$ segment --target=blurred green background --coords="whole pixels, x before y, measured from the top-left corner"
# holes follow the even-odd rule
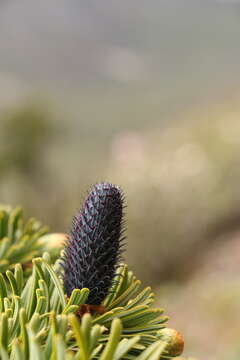
[[[22,204],[28,214],[34,215],[50,226],[52,232],[66,232],[75,213],[91,184],[104,180],[118,184],[125,190],[127,202],[127,247],[126,260],[144,284],[151,284],[157,293],[159,305],[165,307],[172,319],[169,323],[184,334],[186,343],[185,355],[207,360],[237,360],[240,356],[239,338],[240,334],[240,97],[240,5],[240,1],[194,0],[107,1],[43,0],[39,2],[28,0],[1,0],[0,5],[0,203]]]

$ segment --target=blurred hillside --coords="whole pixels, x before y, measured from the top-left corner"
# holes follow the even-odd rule
[[[134,132],[122,133],[114,140],[112,148],[112,158],[109,171],[109,178],[121,184],[127,193],[128,205],[128,236],[136,241],[129,241],[128,248],[129,262],[135,269],[141,273],[143,268],[151,269],[151,275],[144,271],[142,278],[153,284],[166,279],[180,280],[189,276],[203,254],[217,244],[214,239],[218,235],[239,227],[240,221],[240,199],[239,195],[240,165],[239,159],[240,139],[238,135],[240,131],[239,112],[222,112],[202,114],[200,122],[181,122],[181,126],[170,127],[164,130],[155,130],[148,133]],[[139,262],[139,253],[143,255]]]
[[[239,231],[228,233],[219,240],[218,246],[213,249],[201,257],[201,267],[200,271],[193,273],[190,280],[183,286],[173,282],[160,286],[158,292],[159,305],[167,308],[170,316],[170,322],[171,326],[176,326],[183,332],[185,339],[185,353],[186,357],[194,354],[198,359],[219,360],[238,360],[240,355],[239,339],[240,325],[240,321],[239,317],[240,311],[240,275],[239,271],[240,253],[239,248],[240,244]]]

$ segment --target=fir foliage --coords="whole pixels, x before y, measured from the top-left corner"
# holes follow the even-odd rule
[[[20,263],[25,264],[32,260],[33,256],[38,256],[42,254],[44,250],[44,242],[42,241],[42,236],[46,234],[48,230],[48,228],[35,219],[31,218],[25,222],[22,209],[19,206],[13,209],[9,206],[0,205],[0,272],[4,272],[8,269],[12,268],[16,263]]]

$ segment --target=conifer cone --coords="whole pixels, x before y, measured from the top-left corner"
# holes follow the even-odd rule
[[[76,288],[80,289],[85,287],[90,289],[90,293],[88,298],[87,303],[91,305],[100,305],[108,293],[112,285],[121,256],[123,241],[123,202],[124,204],[123,194],[120,188],[107,182],[103,182],[95,185],[90,192],[85,201],[79,213],[77,213],[73,219],[72,227],[67,241],[65,246],[62,264],[64,271],[63,280],[66,294],[70,296],[72,291]]]

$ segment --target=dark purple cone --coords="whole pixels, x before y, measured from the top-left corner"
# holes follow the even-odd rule
[[[122,227],[123,221],[123,194],[119,187],[105,182],[94,186],[87,197],[83,206],[79,213],[74,217],[70,234],[69,239],[65,247],[63,260],[62,264],[64,269],[64,286],[66,294],[70,296],[72,291],[76,288],[89,288],[90,292],[87,303],[91,305],[100,305],[108,293],[113,281],[120,258],[121,252],[121,244],[123,240],[123,231]]]

